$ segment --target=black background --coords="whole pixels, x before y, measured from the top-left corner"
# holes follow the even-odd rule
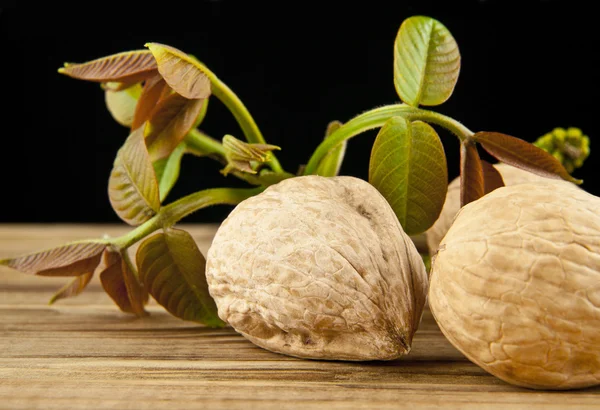
[[[29,7],[5,8],[0,13],[2,96],[0,222],[120,222],[109,205],[106,189],[114,157],[128,130],[114,122],[105,107],[103,93],[98,84],[78,81],[59,75],[56,70],[66,61],[81,62],[123,51],[142,48],[147,41],[165,43],[197,56],[242,98],[270,143],[283,147],[278,156],[284,168],[294,173],[322,139],[327,122],[336,119],[344,122],[367,109],[399,101],[393,83],[393,43],[402,20],[418,13],[434,17],[446,25],[458,42],[462,58],[461,74],[451,100],[433,109],[457,119],[473,130],[499,131],[532,141],[555,127],[579,126],[592,140],[592,157],[574,176],[585,179],[584,189],[600,196],[600,185],[594,178],[600,151],[597,146],[599,85],[598,50],[599,38],[595,12],[573,1],[522,1],[516,6],[494,1],[433,2],[267,2],[220,0],[194,2],[191,9],[183,2],[144,4],[134,11],[94,9],[83,10]],[[245,186],[233,177],[225,178],[218,173],[221,166],[209,160],[184,156],[181,176],[168,201],[209,186]],[[352,139],[341,174],[366,178],[373,131]],[[212,100],[202,129],[218,139],[227,133],[243,137],[233,118],[217,100]],[[458,175],[458,144],[456,138],[437,127],[447,153],[450,179]],[[232,208],[213,207],[186,218],[190,222],[220,221]]]

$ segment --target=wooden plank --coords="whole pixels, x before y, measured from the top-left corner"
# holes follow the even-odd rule
[[[91,409],[163,409],[181,408],[224,409],[270,409],[293,408],[309,409],[434,408],[495,409],[516,408],[539,409],[561,409],[568,406],[579,409],[600,409],[600,388],[566,392],[540,392],[511,386],[488,374],[470,362],[447,342],[427,309],[413,343],[413,351],[403,359],[387,362],[350,363],[304,360],[276,354],[257,347],[231,329],[210,329],[174,318],[154,302],[149,305],[150,316],[138,319],[119,311],[105,295],[96,277],[82,295],[49,306],[46,301],[66,279],[31,277],[0,267],[0,409]],[[129,227],[106,225],[0,225],[0,257],[12,256],[69,241],[105,235],[117,236],[129,231]],[[191,232],[204,253],[209,248],[216,226],[181,225]]]

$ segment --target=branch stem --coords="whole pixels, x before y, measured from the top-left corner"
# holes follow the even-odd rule
[[[220,204],[232,205],[236,205],[244,200],[262,192],[265,188],[261,186],[256,188],[218,188],[199,191],[184,197],[162,208],[155,216],[126,234],[112,241],[113,245],[121,249],[126,249],[151,233],[161,228],[171,226],[192,213],[209,206]]]
[[[474,133],[457,121],[449,117],[439,113],[403,104],[395,104],[374,109],[361,114],[347,122],[322,142],[313,153],[305,169],[304,174],[307,175],[314,174],[319,164],[328,152],[345,141],[368,130],[381,127],[391,118],[395,116],[400,116],[405,118],[410,121],[420,120],[438,125],[445,128],[454,134],[461,140],[470,139]]]
[[[254,119],[239,97],[223,82],[211,71],[205,66],[202,67],[211,82],[212,90],[212,94],[220,100],[229,110],[237,121],[245,136],[248,142],[255,143],[265,144],[266,142]],[[285,172],[274,154],[273,154],[268,164],[274,172]]]

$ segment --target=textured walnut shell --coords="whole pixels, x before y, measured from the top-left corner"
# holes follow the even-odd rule
[[[460,178],[455,178],[449,185],[444,205],[439,217],[434,224],[426,233],[427,244],[431,256],[434,254],[444,236],[452,224],[455,217],[460,208]],[[576,188],[576,185],[566,181],[555,179],[546,178],[518,168],[502,163],[492,165],[500,172],[506,186],[529,183],[557,184]]]
[[[490,373],[510,383],[530,388],[553,389],[579,388],[600,384],[600,199],[581,190],[558,185],[523,184],[500,188],[461,209],[434,257],[430,279],[429,305],[442,331],[452,344],[474,362]]]
[[[412,241],[403,231],[392,209],[376,189],[363,180],[351,177],[335,177],[303,176],[285,180],[238,205],[220,226],[207,255],[207,277],[210,293],[217,303],[219,317],[255,344],[272,351],[303,358],[345,360],[386,360],[396,358],[409,351],[413,336],[419,324],[428,286],[424,264]]]

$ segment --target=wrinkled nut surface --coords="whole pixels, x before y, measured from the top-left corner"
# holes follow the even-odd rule
[[[407,353],[420,320],[428,286],[424,264],[412,241],[403,231],[392,209],[376,189],[362,179],[347,177],[302,176],[285,180],[240,203],[220,226],[207,255],[207,277],[210,293],[217,303],[219,317],[255,344],[271,351],[304,358],[342,360],[390,360]]]
[[[440,215],[432,227],[425,232],[430,255],[434,254],[444,236],[448,231],[454,219],[460,208],[460,178],[455,178],[449,185],[445,201]],[[573,188],[577,188],[577,186],[567,181],[543,177],[521,169],[502,163],[492,165],[500,172],[506,186],[529,183],[557,184]]]
[[[440,328],[453,345],[486,371],[510,383],[530,388],[553,389],[579,388],[600,384],[600,199],[581,190],[553,185],[524,184],[500,188],[478,200],[466,205],[458,214],[434,258],[430,280],[429,305]]]

